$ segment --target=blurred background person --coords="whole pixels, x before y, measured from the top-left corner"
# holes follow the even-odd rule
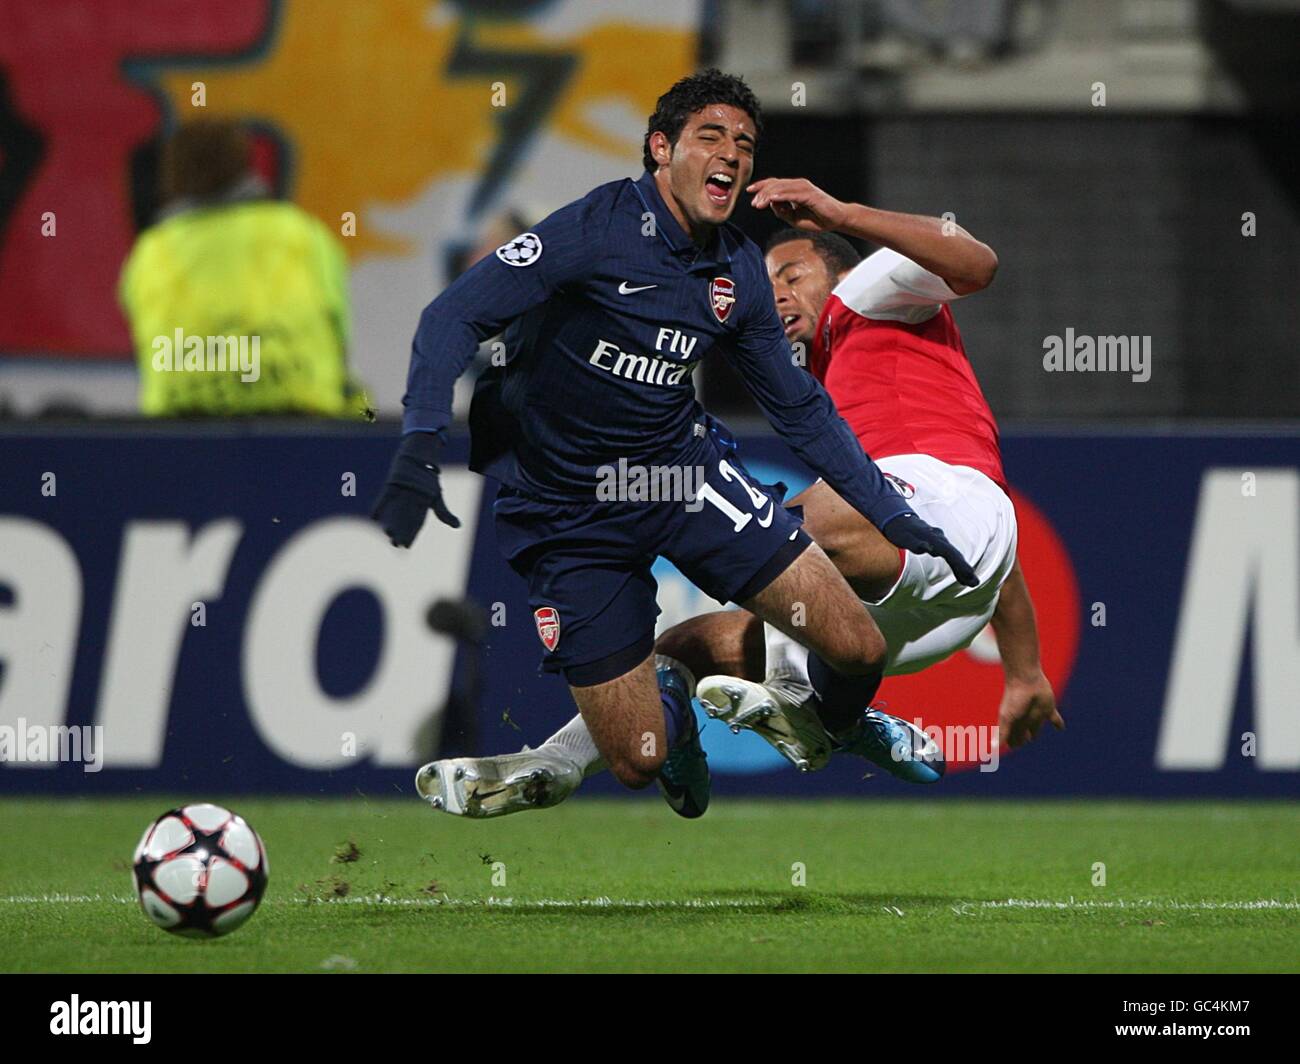
[[[251,138],[233,121],[206,119],[181,126],[163,145],[160,176],[163,204],[156,223],[142,232],[124,262],[118,294],[129,323],[140,376],[140,408],[145,415],[166,417],[295,414],[341,416],[363,405],[353,401],[346,362],[350,322],[347,261],[339,243],[323,223],[294,204],[270,199],[268,186],[251,166]]]

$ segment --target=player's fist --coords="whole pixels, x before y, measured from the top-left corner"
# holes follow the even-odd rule
[[[440,470],[437,462],[442,443],[435,433],[413,432],[404,436],[392,464],[386,484],[371,513],[372,518],[382,527],[394,546],[409,547],[421,528],[428,510],[432,509],[440,521],[454,528],[460,527],[460,520],[448,510],[443,499],[439,477]]]
[[[960,583],[971,588],[979,586],[980,579],[962,554],[946,537],[942,530],[930,525],[908,509],[888,519],[879,530],[894,545],[916,554],[926,554],[941,558],[947,563]]]
[[[847,215],[847,205],[831,196],[805,179],[766,178],[748,185],[747,191],[753,194],[752,206],[757,209],[771,208],[778,217],[792,227],[809,232],[834,231],[842,225]]]

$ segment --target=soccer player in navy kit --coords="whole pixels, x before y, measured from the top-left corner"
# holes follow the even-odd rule
[[[455,383],[481,341],[505,329],[506,364],[480,378],[471,412],[471,467],[502,483],[494,508],[498,541],[511,566],[527,580],[546,671],[564,673],[581,716],[538,752],[433,762],[417,774],[417,788],[436,808],[468,816],[491,816],[560,802],[580,781],[586,757],[565,758],[564,748],[595,748],[618,780],[635,789],[657,780],[671,806],[684,816],[700,816],[708,802],[708,774],[691,704],[693,681],[669,661],[657,671],[653,648],[657,609],[651,566],[662,555],[719,602],[734,601],[808,647],[836,680],[822,698],[862,706],[861,681],[878,670],[886,649],[880,631],[839,573],[774,493],[748,476],[726,432],[695,401],[690,371],[715,349],[730,360],[776,431],[810,467],[899,547],[944,558],[962,582],[976,584],[975,573],[942,533],[918,518],[865,454],[819,384],[796,363],[772,301],[761,252],[726,220],[750,178],[761,118],[757,101],[742,80],[712,70],[681,80],[661,98],[648,126],[642,178],[601,185],[474,266],[424,309],[413,345],[401,445],[374,515],[396,546],[410,546],[429,509],[453,528],[460,524],[441,500],[437,462]],[[674,502],[603,498],[597,490],[620,460],[629,468],[678,471],[696,490]]]

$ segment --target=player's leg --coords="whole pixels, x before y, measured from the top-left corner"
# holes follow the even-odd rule
[[[844,678],[878,676],[886,657],[886,644],[879,628],[822,549],[814,541],[810,543],[771,583],[740,604],[760,619],[799,641],[829,669]]]
[[[707,676],[699,683],[698,694],[706,713],[727,723],[734,732],[744,727],[755,731],[804,772],[824,767],[836,748],[862,756],[912,783],[936,783],[944,773],[943,753],[917,725],[869,707],[884,674],[883,650],[868,673],[851,672],[855,663],[842,657],[846,648],[837,644],[837,638],[861,639],[873,637],[888,645],[873,617],[869,637],[854,629],[853,618],[872,615],[840,579],[852,603],[849,607],[842,600],[840,587],[825,577],[829,559],[810,550],[808,563],[801,568],[795,566],[745,606],[767,621],[770,643],[778,643],[778,654],[769,656],[769,671],[761,683],[724,675]],[[820,609],[807,612],[804,631],[791,622],[791,614],[806,611],[808,602],[815,602]]]
[[[656,584],[635,530],[646,521],[640,508],[550,504],[503,490],[495,509],[497,538],[513,568],[528,581],[533,618],[544,652],[542,669],[564,677],[581,712],[538,749],[491,757],[448,759],[425,765],[417,776],[417,789],[436,808],[466,816],[487,817],[556,804],[572,793],[586,776],[606,763],[627,786],[640,787],[660,776],[667,792],[682,775],[682,761],[699,762],[691,779],[690,815],[698,815],[708,803],[707,771],[688,694],[658,680],[653,659]]]
[[[822,550],[812,544],[766,586],[742,603],[752,614],[799,643],[804,669],[798,678],[768,677],[762,682],[721,674],[705,677],[696,691],[707,714],[725,722],[734,732],[746,727],[756,731],[803,771],[818,770],[830,760],[833,741],[817,711],[824,704],[839,719],[856,719],[874,695],[880,681],[886,649],[880,630]]]
[[[831,705],[852,724],[859,718],[879,682],[877,669],[860,660],[860,651],[879,638],[872,621],[860,604],[845,588],[821,551],[805,561],[798,559],[755,596],[764,608],[778,612],[808,642],[807,631],[834,632],[834,640],[814,635],[813,640],[831,659],[817,653],[812,666]],[[673,627],[656,641],[661,689],[672,684],[693,696],[696,676],[715,675],[745,679],[756,684],[764,678],[764,622],[754,613],[744,609],[719,611],[694,618]],[[774,691],[757,692],[747,703],[742,696],[724,707],[709,701],[705,707],[738,731],[741,726],[756,729],[803,768],[821,767],[829,758],[832,746],[818,719],[785,719],[781,714],[780,684],[776,684],[776,702],[769,697]],[[567,748],[587,776],[603,767],[599,751],[622,739],[616,775],[629,786],[643,786],[655,777],[656,767],[645,764],[638,745],[650,742],[649,717],[624,732],[623,723],[614,717],[599,739],[593,739],[596,729],[585,710],[546,743]],[[633,692],[622,690],[623,677],[586,695],[603,703],[632,705]],[[807,702],[806,680],[792,686],[790,694],[795,703]],[[841,555],[854,557],[857,573],[866,572],[862,551],[843,550]],[[580,708],[589,688],[573,688]],[[846,661],[862,675],[838,673]],[[890,546],[887,561],[897,567],[897,549]],[[823,584],[833,586],[838,593],[828,600]],[[891,581],[897,571],[886,574]]]
[[[887,673],[911,672],[943,659],[969,643],[992,612],[1000,585],[1015,556],[1015,515],[1009,499],[995,484],[973,470],[951,467],[925,455],[890,459],[895,481],[925,519],[944,528],[965,555],[975,561],[982,583],[976,590],[961,587],[942,563],[915,554],[902,557],[903,568],[886,581],[888,553],[872,540],[882,538],[821,483],[796,501],[810,506],[818,535],[830,543],[837,564],[862,592],[882,600],[867,604],[888,645]],[[858,754],[911,782],[932,782],[937,778],[927,752],[933,744],[916,726],[875,709],[864,713],[824,717],[838,749]],[[812,669],[806,649],[787,631],[766,627],[767,673],[763,686],[797,699],[797,690],[813,691]],[[719,687],[719,677],[701,681],[702,701]],[[795,718],[808,710],[806,706],[783,714]]]
[[[666,682],[656,671],[654,654],[648,654],[631,669],[604,679],[626,659],[626,651],[604,659],[565,671],[580,713],[537,749],[487,757],[447,759],[426,764],[417,776],[417,791],[439,810],[463,816],[485,818],[554,805],[570,796],[585,777],[607,766],[624,785],[636,790],[658,781],[670,805],[684,817],[700,816],[708,806],[709,790],[707,763],[699,744],[697,724],[686,689]]]
[[[871,600],[885,596],[900,574],[901,552],[870,523],[821,480],[794,498],[790,505],[804,507],[804,528],[853,588],[859,598]],[[657,638],[656,652],[682,663],[694,676],[727,675],[760,682],[770,672],[762,621],[747,610],[728,610],[701,615],[679,623]],[[835,721],[833,708],[821,707],[832,725],[853,723],[863,707],[859,704],[845,713],[846,720]],[[799,672],[806,668],[806,654],[800,656]]]
[[[675,734],[669,734],[679,726],[676,715],[670,720],[666,715],[655,678],[652,654],[629,671],[608,681],[580,686],[570,681],[570,690],[588,734],[605,765],[622,784],[633,789],[640,789],[654,782]]]
[[[879,530],[823,481],[818,481],[791,500],[790,505],[803,507],[805,529],[823,550],[859,598],[868,602],[878,601],[886,596],[899,577],[903,556],[900,548],[889,542]]]
[[[821,767],[831,752],[822,731],[844,732],[858,723],[879,682],[878,673],[863,679],[841,677],[826,658],[814,654],[811,666],[819,689],[829,697],[812,702],[823,728],[811,721],[784,721],[779,714],[780,702],[804,703],[811,688],[808,678],[807,630],[822,627],[821,619],[808,620],[805,600],[820,600],[816,579],[810,582],[802,568],[786,577],[785,583],[775,582],[764,592],[784,612],[783,596],[803,605],[790,611],[792,621],[800,621],[798,667],[775,677],[767,667],[763,621],[747,610],[726,610],[702,615],[678,624],[659,637],[655,645],[663,667],[672,670],[691,693],[695,693],[695,677],[715,676],[734,677],[757,683],[767,678],[777,693],[789,679],[788,698],[771,705],[766,695],[755,692],[746,704],[705,705],[737,730],[742,726],[756,729],[803,767]],[[878,530],[820,481],[791,502],[804,507],[805,528],[820,545],[830,545],[827,555],[860,595],[885,595],[900,575],[900,552]],[[832,619],[825,623],[851,640],[854,632]],[[856,601],[850,608],[869,634],[870,624],[858,616],[863,609]],[[576,720],[566,727],[582,736],[581,722]],[[822,565],[821,576],[838,584]]]
[[[884,642],[874,623],[832,563],[801,527],[800,517],[781,506],[770,488],[753,480],[732,449],[705,438],[700,445],[697,468],[704,479],[691,507],[675,512],[670,533],[664,537],[664,553],[697,586],[720,601],[736,602],[807,644],[820,695],[832,706],[851,705],[858,711],[874,691],[885,655]],[[814,716],[809,734],[773,734],[771,740],[784,743],[791,758],[814,768],[829,758],[829,740]],[[717,620],[701,622],[734,640],[727,653],[743,657],[745,636],[736,622]],[[773,711],[767,705],[738,707],[752,727]],[[684,663],[678,674],[694,672]]]
[[[698,727],[691,703],[690,685],[652,654],[626,674],[599,684],[570,686],[584,725],[604,763],[625,786],[638,790],[656,781],[667,802],[678,814],[688,818],[700,817],[708,807],[710,790],[707,760],[700,745]]]
[[[756,731],[803,771],[824,767],[835,747],[859,739],[865,713],[883,678],[884,660],[866,674],[853,674],[816,642],[823,632],[861,640],[860,631],[843,621],[843,582],[851,584],[854,615],[866,612],[859,598],[880,598],[888,595],[900,577],[906,560],[900,550],[820,480],[790,502],[803,508],[805,526],[843,580],[828,580],[824,569],[790,573],[786,583],[776,582],[767,591],[768,602],[749,604],[757,612],[766,608],[766,668],[761,683],[744,674],[706,676],[699,693],[706,712],[737,730],[742,727]],[[917,782],[931,782],[942,774],[941,760],[922,732],[906,722],[878,714],[893,743],[902,736],[920,753],[918,766],[895,767],[891,758],[890,771],[919,775]],[[791,625],[790,600],[803,612],[810,600],[830,607],[826,617],[804,617],[801,631]]]
[[[676,624],[656,639],[656,653],[678,663],[696,677],[720,673],[760,681],[765,673],[764,627],[762,621],[749,611],[730,609],[698,615]]]

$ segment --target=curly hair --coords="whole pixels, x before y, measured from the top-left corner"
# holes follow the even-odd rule
[[[805,239],[811,243],[815,252],[823,261],[832,280],[852,269],[861,261],[861,256],[857,250],[847,239],[833,232],[811,232],[789,227],[775,232],[767,241],[764,249],[765,253],[782,244]]]
[[[761,107],[755,95],[742,78],[712,68],[680,79],[658,99],[655,112],[650,116],[643,144],[643,162],[646,170],[653,173],[657,168],[650,147],[650,136],[656,132],[663,132],[671,145],[675,145],[690,116],[711,104],[722,104],[732,106],[748,114],[754,123],[756,140],[762,131]]]

